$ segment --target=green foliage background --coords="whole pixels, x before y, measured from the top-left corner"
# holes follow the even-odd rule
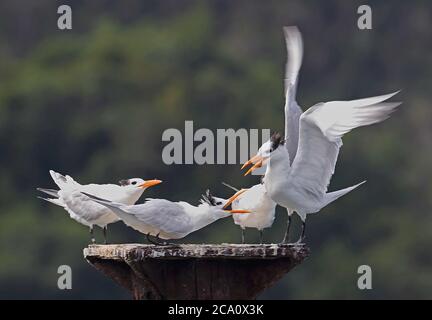
[[[432,11],[428,1],[372,1],[373,31],[357,30],[357,7],[363,3],[354,1],[137,1],[70,1],[73,11],[73,31],[57,30],[57,0],[24,1],[8,0],[0,2],[0,298],[129,298],[128,294],[83,261],[82,250],[88,243],[87,229],[71,220],[63,210],[38,200],[35,187],[53,187],[47,170],[54,169],[72,176],[81,182],[113,182],[125,177],[161,178],[165,183],[146,192],[147,196],[195,202],[208,186],[217,194],[228,195],[229,191],[220,184],[221,180],[240,186],[252,185],[258,178],[241,178],[239,166],[223,165],[163,165],[161,133],[169,127],[183,130],[184,120],[193,120],[196,128],[262,128],[283,129],[283,75],[285,56],[282,25],[298,25],[304,36],[305,52],[297,100],[304,109],[319,101],[364,97],[404,89],[398,98],[405,102],[391,119],[382,124],[354,131],[346,136],[331,188],[336,189],[367,179],[367,184],[309,219],[307,241],[312,251],[311,257],[260,297],[265,299],[344,298],[432,298],[432,215],[432,128],[431,87]],[[239,242],[241,233],[228,218],[189,236],[186,242]],[[111,242],[144,242],[143,236],[119,223],[110,229]],[[73,267],[73,291],[57,290],[57,266],[67,264]],[[367,264],[373,268],[373,291],[357,290],[357,266]],[[275,225],[266,235],[268,242],[282,239],[286,215],[279,207]],[[253,230],[248,233],[248,241],[257,241],[258,235]]]

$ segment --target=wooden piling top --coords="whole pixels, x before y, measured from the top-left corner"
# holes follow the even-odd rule
[[[165,246],[141,244],[132,244],[90,245],[84,249],[84,257],[94,267],[131,292],[133,299],[254,299],[264,290],[269,287],[303,261],[309,254],[309,249],[303,244],[225,244],[182,244]]]
[[[222,244],[181,244],[177,245],[161,246],[142,244],[122,244],[100,245],[93,244],[84,249],[84,257],[87,259],[92,257],[101,259],[124,260],[162,259],[186,259],[190,258],[203,259],[221,258],[230,259],[267,259],[290,258],[294,260],[302,260],[308,255],[309,251],[307,247],[303,244],[230,244],[224,243]]]

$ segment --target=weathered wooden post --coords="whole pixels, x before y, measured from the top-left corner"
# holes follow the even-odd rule
[[[121,244],[117,245],[90,245],[84,249],[84,255],[88,262],[131,292],[134,299],[253,299],[265,289],[269,287],[295,266],[301,263],[309,255],[309,249],[303,244],[267,244],[263,245],[255,244],[184,244],[173,246],[161,246],[137,244]]]

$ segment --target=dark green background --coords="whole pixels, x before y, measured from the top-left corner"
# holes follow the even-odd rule
[[[238,186],[247,186],[257,182],[257,177],[242,178],[238,165],[187,165],[167,166],[161,161],[162,133],[167,128],[183,128],[185,120],[193,120],[196,128],[262,128],[283,129],[283,73],[286,54],[282,30],[283,25],[298,25],[304,37],[305,52],[297,99],[304,108],[321,101],[350,99],[381,94],[403,89],[397,98],[405,102],[390,120],[378,125],[357,130],[346,135],[330,190],[345,187],[366,179],[368,183],[309,219],[307,241],[312,251],[311,257],[260,298],[293,298],[432,298],[432,199],[432,85],[432,7],[428,1],[369,1],[373,11],[373,31],[360,31],[357,27],[357,7],[363,2],[335,1],[85,1],[61,2],[52,0],[22,1],[3,0],[0,7],[0,298],[129,298],[128,294],[83,261],[82,250],[89,242],[88,230],[70,219],[62,209],[37,200],[36,186],[54,187],[47,170],[54,169],[72,176],[81,182],[114,182],[126,177],[161,178],[165,183],[146,192],[147,196],[195,202],[208,186],[217,194],[227,197],[231,192],[219,183],[223,180]],[[240,230],[226,218],[187,237],[185,242],[239,242]],[[144,242],[144,237],[121,223],[111,226],[111,242]],[[73,31],[57,30],[57,6],[72,2]],[[373,291],[357,290],[357,267],[362,264],[371,265],[373,272]],[[73,291],[57,290],[57,266],[67,264],[73,268]],[[286,216],[285,210],[279,208],[274,227],[265,235],[268,242],[282,239]],[[248,233],[248,241],[258,241],[258,234],[253,230]]]

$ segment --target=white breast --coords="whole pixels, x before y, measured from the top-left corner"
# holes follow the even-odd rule
[[[275,211],[276,203],[270,199],[263,184],[259,184],[254,186],[244,193],[237,199],[233,203],[232,207],[235,209],[245,209],[253,212],[246,214],[234,214],[233,217],[235,223],[243,228],[256,228],[259,230],[270,227],[273,223],[275,216]]]

